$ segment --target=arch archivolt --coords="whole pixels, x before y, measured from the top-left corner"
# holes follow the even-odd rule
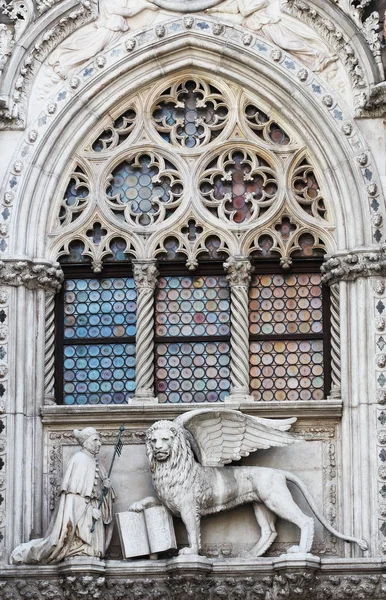
[[[43,3],[44,10],[32,11],[22,17],[25,23],[24,31],[17,19],[15,28],[10,41],[10,48],[16,44],[25,51],[19,52],[11,52],[5,68],[0,91],[3,100],[0,114],[0,127],[7,128],[23,129],[27,121],[28,103],[31,96],[31,88],[41,65],[46,59],[62,42],[85,26],[98,19],[102,12],[101,3],[94,0],[88,1],[62,0],[58,2]],[[380,42],[375,34],[378,13],[374,13],[364,24],[355,15],[355,9],[342,3],[292,0],[287,0],[281,3],[282,14],[289,14],[297,20],[301,20],[311,29],[328,45],[339,53],[341,63],[348,76],[354,94],[357,107],[360,111],[371,96],[371,88],[383,79],[380,57]],[[165,23],[173,13],[160,10],[157,14],[149,10],[143,19],[128,19],[131,32],[154,22],[157,33],[160,38],[169,37],[171,32]],[[185,15],[183,32],[194,27],[194,19],[203,21],[209,18],[203,11],[202,15]],[[213,35],[225,35],[234,29],[216,25],[209,31]],[[245,45],[253,43],[256,33],[245,30]],[[177,3],[172,10],[187,12],[182,7],[182,3]],[[129,39],[129,48],[137,42],[137,35],[133,39]],[[231,15],[233,23],[239,22],[238,15]],[[99,58],[98,63],[103,69],[104,58]],[[197,5],[197,10],[203,10],[204,6]],[[102,46],[101,52],[108,50]]]
[[[153,34],[149,31],[136,35],[140,40],[147,34],[146,43],[138,42],[129,61],[126,48],[121,44],[111,51],[103,68],[96,69],[93,62],[79,70],[76,76],[55,94],[26,133],[5,183],[2,222],[3,251],[24,255],[41,255],[53,261],[74,234],[90,228],[97,215],[109,230],[121,231],[124,238],[131,241],[137,257],[148,251],[150,239],[155,253],[162,248],[163,241],[172,231],[189,257],[195,261],[200,243],[187,244],[180,230],[190,218],[205,225],[200,236],[206,235],[205,226],[220,232],[221,244],[232,252],[245,252],[248,246],[239,240],[273,227],[282,211],[288,213],[297,224],[293,239],[303,227],[314,228],[316,244],[322,239],[328,251],[372,243],[375,230],[382,230],[379,225],[371,227],[370,216],[383,210],[382,202],[374,202],[378,195],[378,186],[370,155],[362,141],[348,110],[325,84],[309,71],[304,79],[304,67],[283,52],[279,61],[268,43],[244,46],[241,28],[233,27],[236,32],[226,47],[219,39],[197,29],[189,32],[189,36],[163,40],[155,55]],[[173,214],[157,222],[155,232],[149,224],[145,233],[135,224],[120,219],[99,202],[106,190],[106,176],[126,158],[144,150],[154,150],[175,165],[182,178],[184,188],[180,201]],[[274,172],[278,186],[278,200],[259,216],[259,222],[232,224],[227,214],[208,209],[197,190],[197,184],[207,165],[227,149],[238,146],[243,147],[263,158]],[[150,114],[158,97],[187,77],[214,86],[230,109],[213,139],[207,138],[201,147],[186,148],[168,131],[158,131]],[[302,159],[313,168],[328,211],[322,215],[303,208],[292,188],[291,173],[301,166]],[[58,221],[59,207],[71,174],[79,165],[84,172],[77,177],[88,187],[90,199],[84,202],[73,222],[69,219],[60,227]],[[252,126],[244,111],[250,103],[267,116],[267,121]],[[289,144],[276,145],[268,138],[272,122],[288,135]],[[108,143],[99,153],[92,150],[92,145],[106,130]],[[168,26],[168,31],[177,23],[183,28],[183,19],[174,19]],[[135,111],[122,123],[119,116],[130,110]],[[236,113],[232,105],[233,98],[239,106]],[[18,236],[11,236],[17,224]],[[170,136],[170,140],[162,139],[161,134]],[[48,245],[43,241],[49,231]]]

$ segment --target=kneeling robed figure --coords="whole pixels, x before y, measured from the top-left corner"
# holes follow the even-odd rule
[[[259,449],[265,449],[275,446],[285,446],[300,441],[287,431],[297,418],[275,420],[248,416],[233,410],[197,409],[178,417],[173,421],[158,421],[148,429],[146,445],[153,482],[158,498],[149,497],[131,505],[129,511],[140,511],[155,505],[163,504],[176,516],[181,518],[188,532],[189,546],[181,550],[179,554],[198,554],[201,546],[200,523],[201,516],[212,514],[248,503],[252,503],[256,519],[261,531],[261,537],[249,553],[253,557],[264,555],[276,537],[275,521],[277,516],[298,526],[300,530],[300,543],[288,549],[293,553],[309,553],[312,547],[314,532],[314,519],[303,513],[294,501],[286,482],[294,483],[301,491],[315,515],[325,528],[338,538],[358,544],[362,550],[368,549],[365,541],[344,535],[335,530],[318,511],[310,492],[298,477],[286,471],[273,468],[240,466],[221,468],[226,464],[246,456]]]

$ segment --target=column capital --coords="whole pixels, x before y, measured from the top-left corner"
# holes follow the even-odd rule
[[[340,281],[354,281],[361,277],[386,276],[386,245],[372,248],[361,248],[350,250],[341,251],[333,255],[326,256],[325,263],[321,266],[322,280],[324,284],[331,285]]]
[[[231,256],[223,265],[226,271],[227,275],[226,275],[228,282],[231,287],[235,286],[248,287],[251,279],[251,262],[249,257],[245,256]]]
[[[133,271],[135,283],[137,289],[142,288],[149,288],[154,290],[157,284],[157,279],[159,275],[159,272],[157,268],[157,261],[154,259],[142,259],[138,260],[132,260],[133,267]]]
[[[57,292],[61,287],[64,277],[64,275],[59,263],[46,261],[41,259],[10,259],[4,258],[0,263],[0,285],[7,285],[17,287],[23,286],[29,289],[43,289],[48,292]]]

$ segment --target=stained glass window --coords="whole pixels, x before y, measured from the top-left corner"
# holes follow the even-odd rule
[[[177,171],[172,163],[165,161],[162,157],[143,153],[130,160],[121,162],[111,173],[106,191],[108,203],[116,215],[130,222],[143,226],[152,224],[161,216],[169,216],[178,203],[183,190],[182,184]]]
[[[325,375],[324,336],[325,318],[323,303],[323,292],[320,272],[302,272],[298,273],[256,274],[252,280],[249,293],[250,335],[250,380],[251,392],[256,400],[271,401],[294,400],[320,400],[324,398],[328,384]]]
[[[65,280],[62,299],[63,357],[60,368],[64,404],[70,405],[97,404],[119,404],[126,403],[129,397],[133,396],[135,388],[135,345],[136,323],[136,291],[133,277],[115,277],[98,278],[69,278]]]
[[[223,401],[230,391],[230,291],[225,277],[218,275],[206,275],[204,276],[168,276],[160,278],[156,299],[156,391],[159,401],[163,403],[194,402],[212,402]]]
[[[178,144],[183,147],[191,149],[215,139],[224,127],[228,114],[228,109],[219,90],[213,86],[199,80],[190,80],[174,85],[164,91],[153,111],[153,119],[157,130],[166,142]]]

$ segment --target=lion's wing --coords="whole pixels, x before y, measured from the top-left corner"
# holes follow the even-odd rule
[[[194,449],[202,465],[207,466],[221,466],[240,459],[259,449],[265,449],[275,446],[286,446],[298,441],[292,434],[286,432],[296,420],[295,418],[276,420],[250,416],[234,410],[196,409],[177,417],[176,421],[186,429],[194,438]]]

